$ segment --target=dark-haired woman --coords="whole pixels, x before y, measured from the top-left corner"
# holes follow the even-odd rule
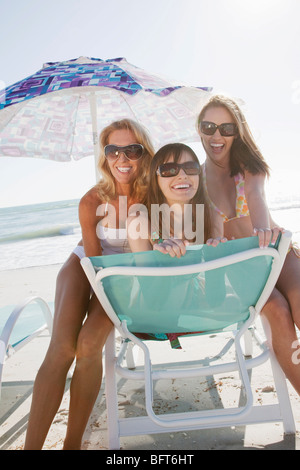
[[[259,236],[259,244],[261,248],[274,244],[279,234],[283,229],[278,226],[271,217],[266,201],[264,186],[265,180],[269,173],[269,168],[262,155],[256,145],[244,115],[235,101],[230,98],[218,95],[211,98],[201,111],[197,123],[199,132],[206,155],[206,160],[203,166],[203,184],[207,199],[213,212],[218,215],[219,224],[224,226],[224,235],[229,239],[247,237],[254,235]],[[292,244],[276,286],[262,312],[262,318],[269,341],[285,374],[300,395],[300,375],[299,344],[296,333],[295,326],[300,327],[300,266],[299,251],[296,246]]]

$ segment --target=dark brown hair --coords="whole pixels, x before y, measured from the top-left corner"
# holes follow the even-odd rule
[[[183,152],[185,151],[189,153],[193,160],[199,162],[196,154],[190,147],[182,143],[171,143],[173,144],[168,144],[159,149],[152,159],[150,166],[150,183],[147,200],[147,207],[149,215],[151,214],[151,204],[156,204],[160,205],[166,202],[165,197],[160,188],[158,183],[157,172],[158,167],[172,158],[174,162],[178,162],[180,159]],[[202,170],[199,176],[199,185],[196,194],[189,203],[193,205],[192,209],[193,219],[193,230],[195,230],[196,222],[196,204],[204,204],[204,240],[206,241],[211,235],[211,224],[209,212],[209,207],[205,195],[202,183]],[[160,226],[156,229],[160,237],[162,233],[161,220],[160,221]]]
[[[200,123],[204,118],[205,113],[208,109],[222,107],[226,109],[231,115],[235,124],[237,125],[238,133],[232,145],[230,155],[230,163],[231,177],[239,173],[244,174],[245,170],[253,174],[263,173],[269,177],[270,169],[263,156],[257,146],[255,142],[245,117],[237,103],[232,99],[228,97],[220,95],[216,95],[211,97],[207,104],[202,109],[197,120],[197,129],[200,134]]]

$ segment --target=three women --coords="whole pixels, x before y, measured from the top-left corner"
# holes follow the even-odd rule
[[[63,395],[66,376],[71,364],[76,356],[76,366],[71,385],[71,394],[68,426],[64,449],[79,449],[84,430],[101,385],[102,367],[102,350],[112,325],[96,298],[90,295],[90,287],[80,265],[80,257],[123,252],[156,249],[174,256],[185,254],[186,236],[174,233],[176,217],[181,217],[182,226],[185,231],[182,207],[186,204],[191,204],[193,216],[190,220],[189,233],[195,234],[197,218],[195,212],[198,204],[204,204],[204,220],[205,240],[210,237],[209,243],[215,245],[225,238],[238,238],[257,234],[262,247],[274,242],[281,230],[270,217],[264,195],[264,180],[270,170],[256,147],[243,115],[235,103],[222,97],[214,97],[203,109],[199,117],[199,131],[207,157],[202,170],[193,151],[182,144],[167,146],[159,151],[149,168],[154,149],[145,131],[132,121],[124,120],[109,126],[101,134],[101,154],[99,164],[103,180],[86,194],[80,203],[79,211],[83,240],[65,264],[58,277],[55,304],[54,328],[48,352],[36,379],[25,447],[29,449],[41,449]],[[299,284],[300,265],[296,250],[291,247],[276,288],[262,311],[263,317],[268,323],[272,346],[284,371],[296,390],[300,393],[300,380],[299,365],[291,363],[292,346],[297,338],[294,323],[300,326],[300,293]],[[160,243],[162,226],[159,221],[156,230],[152,230],[146,217],[148,238],[138,240],[127,239],[126,225],[133,221],[134,216],[127,217],[129,207],[136,203],[145,204],[147,199],[148,208],[154,203],[179,204],[180,211],[172,214],[170,238]],[[150,184],[147,198],[149,179],[150,168]]]

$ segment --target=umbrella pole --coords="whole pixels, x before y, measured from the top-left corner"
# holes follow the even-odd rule
[[[97,163],[98,163],[100,149],[98,136],[97,125],[97,109],[96,96],[95,92],[90,92],[89,96],[90,108],[91,115],[92,121],[92,128],[93,142],[94,156],[95,172],[96,181],[97,183],[100,178],[100,173],[98,169]]]

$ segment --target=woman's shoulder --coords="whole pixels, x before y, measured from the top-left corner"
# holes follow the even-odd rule
[[[80,200],[80,205],[81,203],[86,204],[91,204],[95,203],[99,204],[100,202],[99,194],[97,188],[97,186],[94,186],[84,194]]]
[[[245,188],[245,192],[246,198],[251,192],[256,191],[263,192],[264,190],[265,182],[266,178],[266,174],[265,174],[261,172],[255,174],[248,172],[250,171],[245,171],[244,176]]]
[[[88,191],[84,195],[80,200],[79,205],[79,210],[81,211],[95,209],[101,204],[101,202],[96,185]]]
[[[247,170],[244,170],[244,174],[242,175],[243,179],[247,182],[264,182],[266,178],[266,174],[262,172],[253,173]]]

